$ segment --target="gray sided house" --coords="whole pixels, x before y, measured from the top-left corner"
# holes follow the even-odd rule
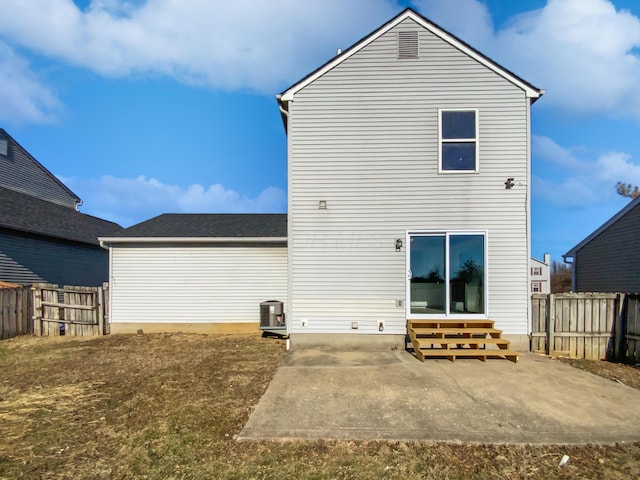
[[[285,303],[286,328],[293,346],[317,343],[402,344],[407,333],[407,320],[490,320],[520,347],[528,348],[530,228],[530,105],[544,93],[421,16],[408,9],[277,96],[288,140],[288,215],[163,215],[101,240],[110,250],[112,331],[181,330],[221,331],[244,327],[258,330],[261,301],[279,300]]]
[[[97,237],[120,229],[120,225],[77,212],[81,200],[27,152],[4,130],[0,128],[0,281],[22,284],[41,282],[69,285],[98,286],[108,279],[108,254],[100,247]]]
[[[573,265],[573,290],[580,292],[612,292],[635,293],[640,292],[640,256],[638,252],[638,240],[640,236],[640,196],[632,201],[606,222],[563,256],[566,262],[571,257]]]
[[[49,202],[76,210],[81,203],[81,199],[76,195],[30,154],[4,130],[0,128],[0,186],[24,194]]]
[[[117,235],[100,238],[101,242],[110,252],[111,331],[115,333],[132,333],[140,329],[146,332],[179,330],[204,333],[234,331],[257,331],[260,303],[271,299],[286,302],[287,284],[287,216],[283,214],[165,214],[120,231]]]
[[[530,105],[544,93],[409,8],[277,96],[288,139],[288,327],[293,345],[329,341],[397,342],[406,334],[406,319],[490,319],[513,340],[523,341],[529,332],[530,182]]]

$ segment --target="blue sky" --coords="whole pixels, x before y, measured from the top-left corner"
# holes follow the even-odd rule
[[[0,0],[0,25],[0,125],[85,201],[80,210],[128,226],[164,212],[286,212],[286,138],[274,96],[390,18],[409,5],[507,68],[548,93],[532,107],[532,254],[539,258],[548,251],[555,260],[627,204],[615,191],[616,180],[640,184],[640,2],[636,0],[268,0],[146,0],[39,0]]]

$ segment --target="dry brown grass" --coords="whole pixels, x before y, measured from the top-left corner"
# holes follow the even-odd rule
[[[603,377],[622,384],[636,389],[640,389],[640,368],[629,365],[609,362],[607,361],[598,361],[581,359],[567,358],[560,357],[559,360],[572,366]]]
[[[114,479],[137,478],[160,479],[276,479],[287,478],[314,479],[412,479],[417,478],[458,479],[601,478],[624,479],[640,477],[640,444],[605,446],[554,446],[542,447],[430,444],[387,442],[234,442],[235,438],[270,381],[285,352],[281,341],[250,336],[146,335],[133,336],[116,335],[97,338],[21,338],[0,342],[0,479]],[[572,457],[568,465],[557,467],[563,454]]]

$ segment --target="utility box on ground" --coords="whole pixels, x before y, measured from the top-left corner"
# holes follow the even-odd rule
[[[274,300],[271,300],[260,303],[260,328],[265,329],[282,328],[286,327],[285,318],[283,308],[283,302]]]

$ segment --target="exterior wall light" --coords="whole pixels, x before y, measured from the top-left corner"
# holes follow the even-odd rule
[[[401,251],[403,246],[403,242],[402,239],[398,238],[400,239],[396,239],[395,243],[395,247],[396,251]]]
[[[506,189],[510,189],[514,187],[515,186],[514,179],[514,178],[509,177],[511,178],[507,178],[506,182],[504,183]]]
[[[321,209],[327,209],[327,201],[325,200],[321,200],[320,199],[318,208]]]

